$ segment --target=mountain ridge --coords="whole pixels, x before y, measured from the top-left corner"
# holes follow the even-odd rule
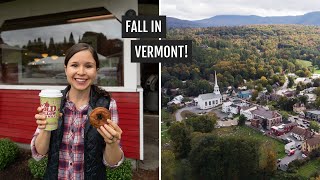
[[[265,17],[254,15],[219,15],[199,20],[193,20],[195,21],[188,20],[184,20],[173,17],[167,17],[167,27],[172,28],[181,27],[179,28],[194,27],[206,27],[229,26],[240,26],[244,25],[263,24],[269,24],[267,25],[276,24],[290,24],[311,25],[320,26],[320,11],[313,11],[315,12],[310,12],[303,15],[293,16],[269,16]]]

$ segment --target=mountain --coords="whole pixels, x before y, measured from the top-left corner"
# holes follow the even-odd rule
[[[256,24],[294,24],[309,25],[313,25],[320,26],[320,11],[318,12],[313,12],[298,16],[282,16],[264,17],[252,15],[220,15],[205,19],[192,21],[187,20],[183,20],[171,17],[167,17],[167,27],[201,27],[224,26],[236,26]]]

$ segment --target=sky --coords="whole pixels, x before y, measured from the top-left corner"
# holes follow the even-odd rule
[[[316,11],[320,11],[320,0],[195,0],[160,0],[160,14],[169,17],[173,17],[186,20],[197,20],[209,18],[218,15],[256,15],[265,17],[268,16],[291,16],[302,15],[306,13]]]

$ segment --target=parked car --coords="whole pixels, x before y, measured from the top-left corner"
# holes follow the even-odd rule
[[[308,157],[304,154],[302,154],[302,157],[304,158]]]
[[[295,149],[292,150],[291,149],[287,155],[290,156],[294,155],[295,153]]]

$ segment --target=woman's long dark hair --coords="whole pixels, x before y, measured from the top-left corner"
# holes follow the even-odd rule
[[[99,59],[97,53],[94,48],[90,45],[86,43],[79,43],[74,45],[67,50],[65,58],[64,64],[66,67],[69,61],[72,57],[75,54],[81,51],[88,50],[92,55],[96,63],[96,68],[98,69],[100,64],[99,61]],[[109,96],[110,98],[110,93],[109,93],[103,89],[94,84],[91,86],[91,90],[95,91],[97,93],[102,96]],[[68,86],[70,86],[69,84]],[[69,90],[69,87],[68,88]]]
[[[88,50],[92,55],[96,63],[96,67],[98,70],[99,66],[99,59],[97,53],[93,47],[86,43],[80,43],[76,44],[71,47],[67,50],[65,58],[64,64],[66,67],[69,61],[72,57],[75,54],[81,51]]]

